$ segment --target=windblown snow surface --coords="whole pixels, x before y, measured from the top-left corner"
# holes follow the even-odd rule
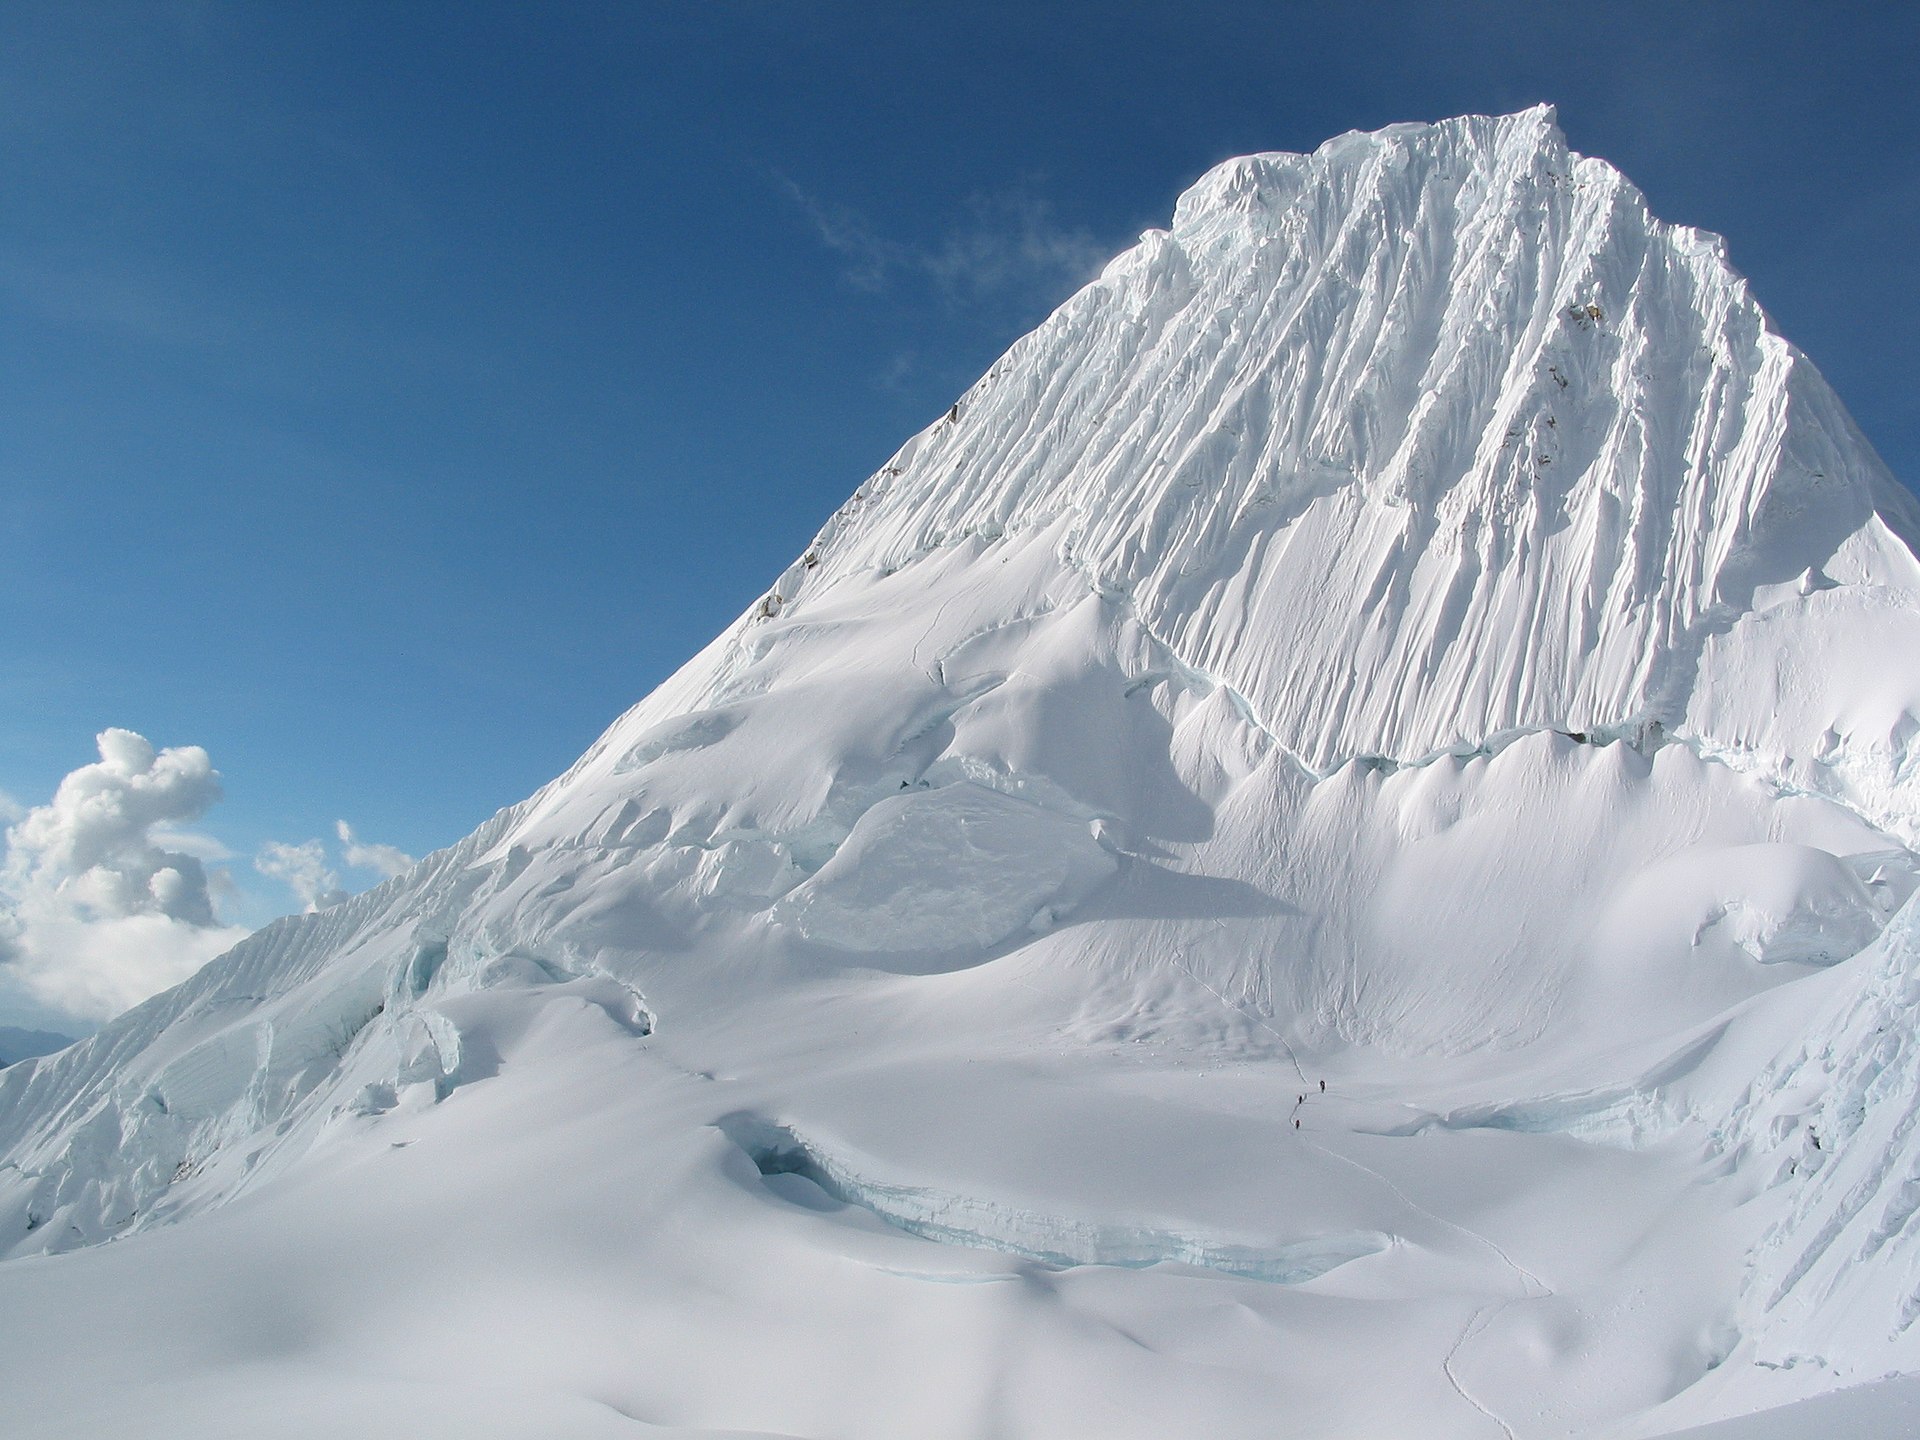
[[[281,921],[81,1044],[0,1075],[0,1383],[12,1436],[186,1436],[1427,1437],[1912,1435],[1919,1397],[1920,1307],[1920,575],[1914,511],[1808,361],[1772,331],[1715,237],[1658,222],[1619,172],[1568,151],[1549,110],[1391,129],[1226,163],[864,483],[752,610],[609,730],[565,776],[406,875],[327,913]]]

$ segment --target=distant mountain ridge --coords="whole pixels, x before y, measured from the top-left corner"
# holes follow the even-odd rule
[[[23,1059],[52,1053],[74,1043],[74,1037],[47,1031],[0,1025],[0,1065],[8,1065]]]

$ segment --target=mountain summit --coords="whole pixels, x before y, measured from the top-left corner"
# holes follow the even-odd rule
[[[1657,722],[1706,734],[1739,727],[1699,692],[1741,646],[1725,638],[1784,585],[1913,584],[1913,503],[1887,476],[1807,360],[1773,332],[1715,237],[1658,223],[1627,180],[1605,163],[1571,154],[1547,109],[1346,136],[1310,155],[1257,155],[1218,166],[1181,198],[1170,232],[1152,232],[991,369],[943,423],[918,436],[861,490],[815,545],[818,569],[791,573],[774,592],[780,606],[843,578],[981,533],[1020,538],[1058,526],[1048,542],[1100,592],[1120,597],[1194,667],[1235,688],[1273,734],[1321,771],[1363,754],[1410,759],[1524,726],[1598,730]],[[1771,766],[1812,748],[1795,715],[1755,743]]]
[[[1804,356],[1773,332],[1716,237],[1659,223],[1617,170],[1571,152],[1547,109],[1392,128],[1225,163],[864,483],[759,602],[541,792],[369,895],[273,926],[76,1047],[0,1072],[0,1248],[11,1313],[42,1317],[0,1357],[19,1409],[80,1431],[206,1434],[273,1412],[275,1433],[1033,1435],[1652,1434],[1919,1366],[1911,1166],[1920,1052],[1910,1045],[1920,873],[1920,517]],[[113,1394],[90,1379],[162,1327],[168,1355]],[[137,1411],[141,1384],[165,1388],[167,1421]]]

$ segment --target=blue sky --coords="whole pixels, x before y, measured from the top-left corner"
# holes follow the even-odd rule
[[[292,900],[247,863],[265,842],[332,841],[336,819],[416,855],[446,843],[563,769],[603,726],[748,605],[851,488],[1114,251],[1168,216],[1179,189],[1218,159],[1257,149],[1309,149],[1342,130],[1554,101],[1572,145],[1621,165],[1663,217],[1720,231],[1783,331],[1813,355],[1898,474],[1920,478],[1920,257],[1920,23],[1906,6],[824,4],[48,3],[13,0],[0,25],[0,792],[41,805],[111,725],[210,751],[226,794],[197,824],[235,854],[228,917],[256,924]]]

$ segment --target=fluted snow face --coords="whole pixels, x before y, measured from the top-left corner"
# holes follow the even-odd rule
[[[1913,590],[1920,572],[1875,511],[1910,509],[1805,359],[1772,331],[1715,237],[1653,220],[1638,192],[1608,164],[1569,153],[1548,109],[1343,136],[1310,155],[1262,154],[1218,166],[1181,198],[1171,230],[1149,232],[876,474],[822,533],[817,570],[791,573],[784,604],[865,567],[897,565],[966,533],[1017,534],[1064,522],[1061,553],[1105,590],[1130,594],[1142,620],[1187,661],[1242,693],[1267,729],[1319,770],[1359,754],[1408,759],[1524,726],[1586,730],[1686,721],[1704,646],[1776,585],[1870,582]],[[1779,758],[1822,731],[1784,736],[1712,709],[1706,725]]]

